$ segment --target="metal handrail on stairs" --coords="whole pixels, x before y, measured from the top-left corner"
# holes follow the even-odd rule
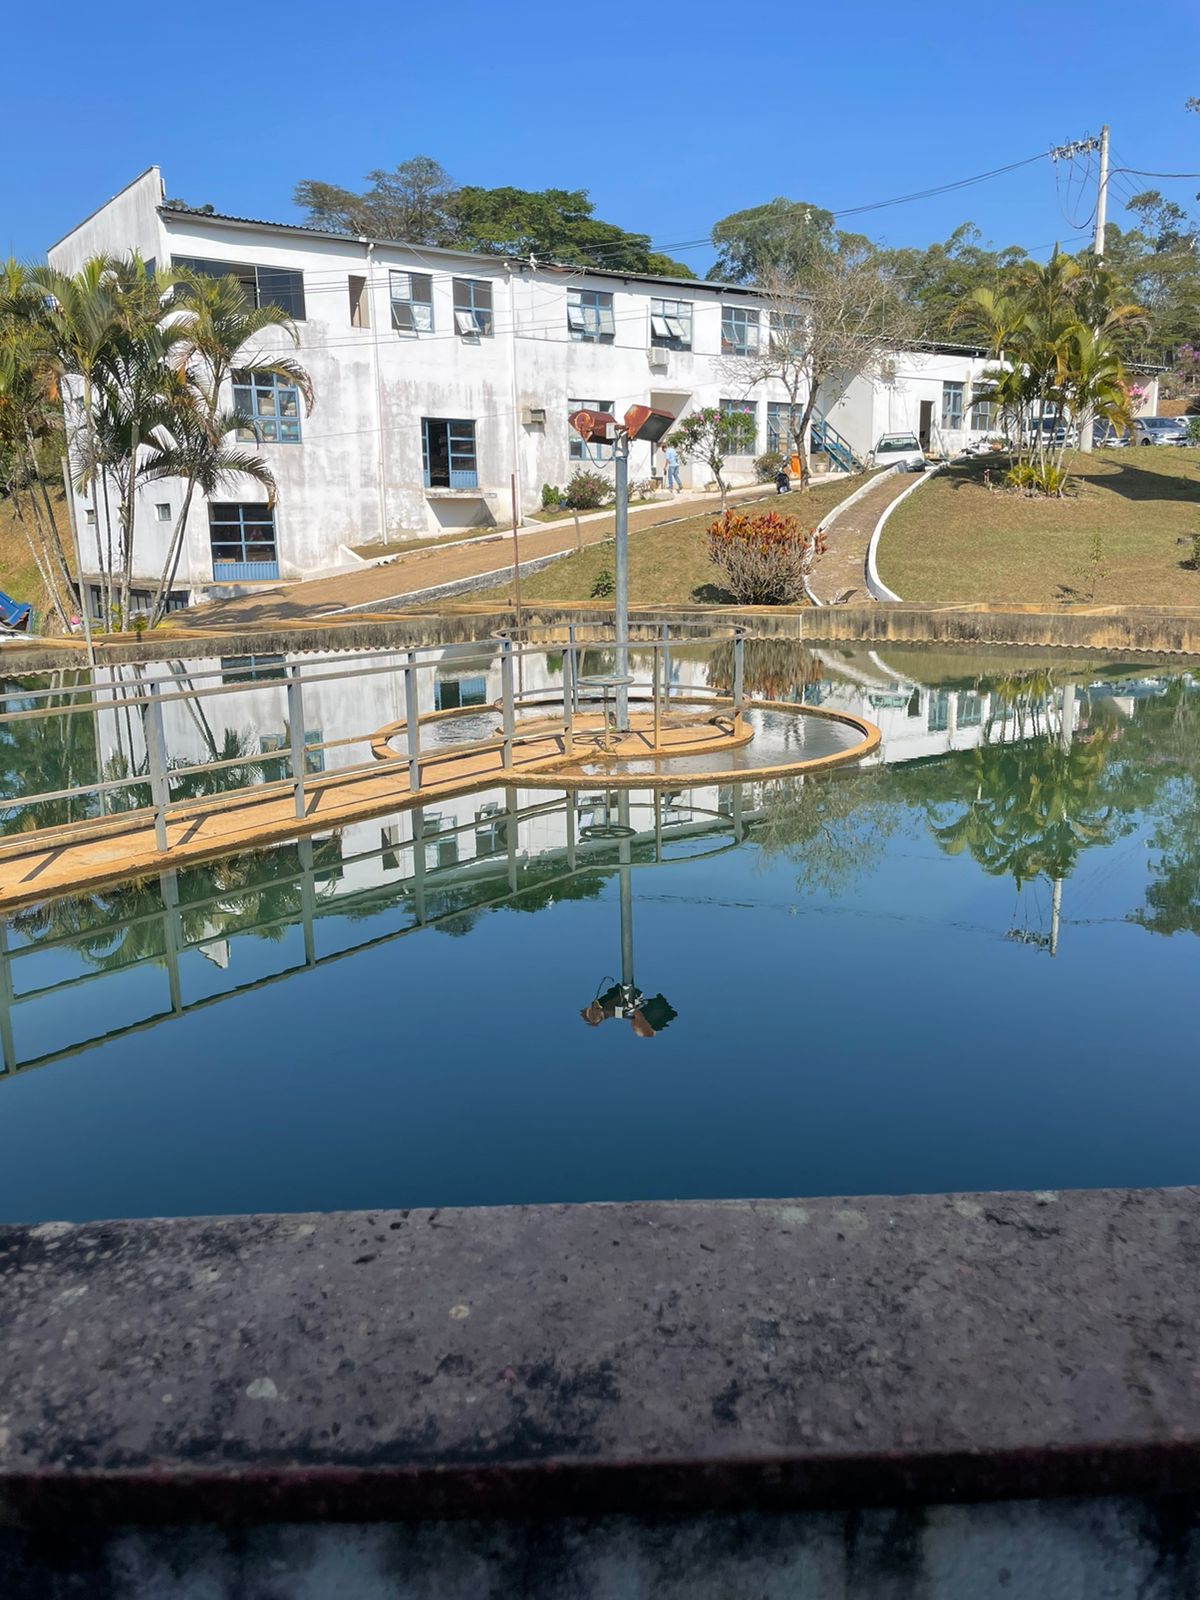
[[[811,439],[813,447],[821,450],[835,467],[844,472],[856,472],[862,470],[863,464],[849,443],[825,417],[814,414],[811,424]]]

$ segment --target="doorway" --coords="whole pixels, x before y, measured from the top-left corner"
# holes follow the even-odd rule
[[[932,435],[933,401],[924,399],[920,404],[918,436],[922,450],[928,452],[931,446]]]

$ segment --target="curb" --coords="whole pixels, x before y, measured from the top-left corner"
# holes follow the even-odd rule
[[[918,489],[944,469],[945,463],[939,463],[921,474],[911,486],[889,503],[881,515],[873,531],[868,545],[865,567],[865,578],[868,592],[874,600],[898,602],[903,598],[890,589],[879,576],[877,565],[877,553],[883,530],[893,511]]]
[[[818,524],[813,533],[817,534],[824,533],[827,529],[842,513],[860,500],[879,483],[890,476],[898,474],[901,469],[896,465],[875,474],[871,477],[831,510]],[[818,599],[810,588],[806,574],[804,585],[804,591],[810,605],[821,608],[827,604]]]

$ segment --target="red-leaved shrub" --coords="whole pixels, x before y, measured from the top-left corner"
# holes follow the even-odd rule
[[[790,604],[804,599],[804,579],[817,555],[824,550],[824,537],[813,530],[801,530],[795,517],[770,510],[756,513],[729,510],[708,528],[709,557],[721,572],[737,601],[746,604]]]

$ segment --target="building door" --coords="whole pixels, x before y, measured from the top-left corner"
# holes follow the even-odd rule
[[[424,483],[426,488],[474,489],[478,486],[476,455],[475,425],[474,420],[423,418],[422,425]]]
[[[920,416],[918,433],[919,443],[924,451],[930,451],[932,435],[933,401],[923,400],[920,404]]]

